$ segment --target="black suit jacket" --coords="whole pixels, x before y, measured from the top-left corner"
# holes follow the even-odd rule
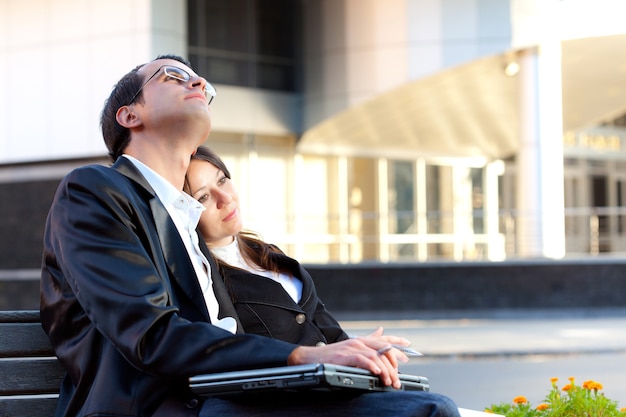
[[[57,416],[151,416],[167,408],[170,415],[197,415],[197,402],[187,387],[188,377],[197,374],[236,369],[286,365],[288,356],[296,345],[254,335],[235,335],[211,325],[205,303],[190,260],[178,233],[166,210],[148,183],[129,160],[121,158],[111,167],[93,165],[74,170],[61,181],[46,222],[41,283],[41,320],[57,355],[67,372],[61,388]],[[221,308],[220,315],[237,316],[215,267],[212,274]]]
[[[284,289],[281,284],[271,279],[247,271],[222,264],[220,268],[228,290],[231,295],[239,318],[245,332],[257,334],[302,345],[312,345],[331,343],[347,339],[348,335],[343,331],[338,323],[327,310],[317,294],[312,277],[297,261],[281,253],[273,253],[272,258],[282,271],[287,271],[302,282],[302,296],[297,304]]]

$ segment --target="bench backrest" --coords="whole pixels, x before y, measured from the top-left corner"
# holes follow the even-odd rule
[[[39,311],[0,311],[0,416],[7,417],[49,417],[54,415],[59,389],[64,371],[53,352],[48,338],[41,327]]]

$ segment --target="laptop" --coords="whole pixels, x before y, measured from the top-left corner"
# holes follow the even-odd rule
[[[384,386],[378,377],[363,369],[331,364],[309,364],[303,365],[289,366],[199,375],[189,378],[190,389],[196,394],[202,396],[232,396],[280,391],[289,391],[294,392],[307,390],[324,391],[339,391],[343,390],[362,391],[395,391],[395,388]],[[400,390],[411,391],[429,391],[429,382],[427,377],[403,374],[399,374],[402,385]]]

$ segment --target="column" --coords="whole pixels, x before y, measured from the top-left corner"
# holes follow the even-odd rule
[[[537,47],[522,51],[519,55],[520,64],[519,81],[520,96],[519,107],[520,150],[517,156],[517,245],[519,257],[535,257],[562,258],[565,253],[564,218],[564,193],[562,129],[562,94],[560,41],[552,40]]]

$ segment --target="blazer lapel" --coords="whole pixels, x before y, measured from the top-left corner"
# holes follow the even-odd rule
[[[209,250],[204,242],[200,233],[199,233],[199,245],[202,252],[210,263],[211,269],[211,278],[214,291],[217,300],[219,304],[219,318],[230,317],[234,318],[237,324],[237,333],[242,333],[242,327],[237,314],[230,295],[225,285],[218,268],[217,264]]]
[[[159,238],[161,243],[161,247],[167,264],[172,276],[190,299],[202,312],[207,321],[210,321],[207,307],[197,278],[192,264],[186,249],[175,226],[168,213],[158,198],[154,198],[150,203]]]
[[[169,270],[169,275],[178,285],[200,311],[207,321],[210,321],[205,301],[192,264],[188,254],[177,230],[167,211],[148,182],[129,159],[120,156],[112,167],[143,187],[150,196],[149,202],[163,256]]]

